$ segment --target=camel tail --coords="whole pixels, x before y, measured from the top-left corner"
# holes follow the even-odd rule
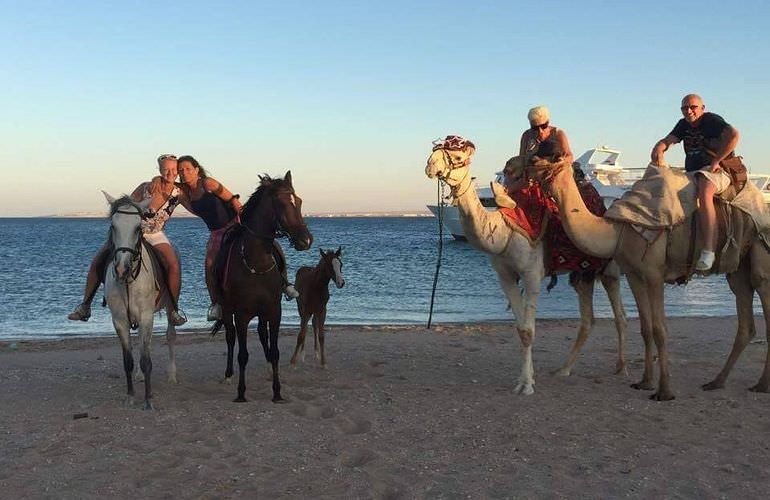
[[[211,336],[215,336],[219,331],[221,328],[223,324],[223,320],[217,320],[212,327],[210,333]]]

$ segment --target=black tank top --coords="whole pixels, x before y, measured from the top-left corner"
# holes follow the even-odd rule
[[[202,218],[210,231],[213,231],[221,228],[228,224],[237,214],[230,204],[228,204],[212,193],[205,192],[198,200],[191,200],[191,205],[195,214]]]
[[[528,157],[534,156],[545,157],[550,157],[556,155],[563,155],[564,152],[560,144],[557,140],[558,129],[555,126],[550,135],[542,142],[538,141],[535,133],[531,133],[526,144],[526,153]]]

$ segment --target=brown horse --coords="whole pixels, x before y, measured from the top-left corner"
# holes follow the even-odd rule
[[[301,360],[304,361],[304,343],[306,334],[307,324],[311,317],[315,340],[314,347],[316,359],[320,359],[322,367],[326,367],[324,344],[324,327],[329,297],[328,286],[330,280],[334,279],[337,288],[342,288],[345,283],[342,273],[341,246],[336,251],[332,250],[325,252],[321,249],[320,253],[321,257],[317,265],[313,268],[304,266],[298,269],[296,275],[295,286],[300,295],[297,299],[297,305],[300,318],[300,331],[298,335],[295,350],[290,362],[295,367],[298,353],[301,353]]]
[[[303,219],[301,211],[301,200],[296,194],[292,185],[291,173],[287,172],[283,179],[272,179],[267,176],[260,176],[260,185],[243,206],[240,225],[236,226],[226,238],[217,261],[221,263],[220,287],[223,319],[215,324],[212,333],[216,332],[223,323],[225,327],[228,351],[225,381],[230,381],[233,374],[233,360],[235,339],[237,334],[238,344],[239,382],[235,402],[245,402],[245,370],[249,355],[247,348],[247,327],[252,318],[258,317],[258,333],[267,361],[271,364],[272,376],[273,402],[283,402],[280,391],[278,338],[281,316],[281,296],[283,281],[273,252],[274,238],[286,235],[296,250],[306,250],[311,246],[313,238]]]

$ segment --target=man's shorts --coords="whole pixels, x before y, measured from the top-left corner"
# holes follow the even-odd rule
[[[169,240],[165,235],[163,231],[160,231],[152,233],[144,233],[144,239],[154,247],[160,244],[166,244],[171,245]]]
[[[694,172],[703,176],[716,187],[715,194],[720,194],[726,190],[730,186],[731,180],[730,176],[722,169],[718,172],[714,173],[709,170],[711,166],[707,166],[702,169]]]

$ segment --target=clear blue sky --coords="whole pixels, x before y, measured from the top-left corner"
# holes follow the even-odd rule
[[[383,2],[355,1],[320,2],[0,1],[0,163],[6,176],[0,216],[37,215],[104,208],[100,188],[119,195],[155,174],[154,158],[160,153],[193,154],[233,191],[248,194],[254,189],[258,173],[282,174],[291,168],[306,211],[418,210],[435,197],[435,185],[422,174],[432,139],[451,133],[463,134],[478,144],[474,174],[485,182],[514,153],[530,107],[543,103],[551,108],[553,123],[566,130],[576,156],[591,146],[605,144],[623,150],[625,165],[645,165],[653,142],[665,135],[679,118],[679,101],[686,92],[701,93],[708,109],[721,114],[743,134],[738,149],[754,172],[770,172],[766,145],[770,139],[770,7],[762,1],[634,2],[565,1]],[[681,163],[680,147],[668,159]]]

